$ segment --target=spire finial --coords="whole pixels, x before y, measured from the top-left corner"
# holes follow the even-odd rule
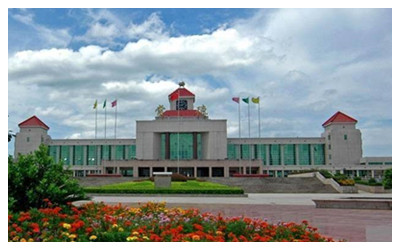
[[[182,89],[185,85],[185,82],[181,81],[180,83],[179,81],[179,85]]]

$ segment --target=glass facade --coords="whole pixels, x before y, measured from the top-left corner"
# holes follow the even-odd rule
[[[278,144],[273,144],[268,146],[270,146],[270,147],[269,153],[270,165],[281,165],[281,156],[280,145]]]
[[[128,150],[127,156],[126,159],[135,159],[136,155],[136,145],[126,145],[126,146]]]
[[[310,144],[300,144],[298,145],[299,155],[299,165],[311,165],[310,147]]]
[[[62,160],[64,165],[70,165],[71,161],[70,163],[70,146],[61,146],[61,151],[60,156],[61,154],[60,160]]]
[[[324,165],[325,163],[325,155],[324,144],[316,144],[312,145],[314,157],[314,165]]]
[[[238,148],[236,144],[228,144],[227,151],[227,156],[229,160],[234,160],[238,159],[237,151],[237,147]]]
[[[259,155],[259,156],[262,160],[264,166],[265,165],[267,164],[267,155],[266,148],[267,150],[267,145],[263,144],[259,144],[261,145],[257,145],[258,149],[257,151]]]
[[[73,152],[73,165],[84,165],[83,160],[84,160],[83,151],[83,146],[79,145],[75,145],[77,146],[72,146],[74,147]]]
[[[90,145],[92,146],[87,146],[87,165],[97,165],[97,146],[94,146]]]
[[[125,159],[125,145],[116,145],[115,148],[115,159],[117,160],[121,160]]]
[[[171,160],[184,159],[193,159],[193,134],[191,133],[179,133],[179,135],[176,133],[171,133],[170,136],[170,158]],[[179,144],[178,142],[179,139]]]
[[[283,146],[284,156],[284,165],[295,165],[296,163],[296,158],[295,145],[293,144],[287,144]]]
[[[57,156],[57,151],[59,147],[60,146],[49,146],[49,156],[51,156],[53,158],[54,162],[58,163],[59,160]]]
[[[111,146],[109,145],[101,145],[101,159],[104,160],[110,160],[111,158]]]

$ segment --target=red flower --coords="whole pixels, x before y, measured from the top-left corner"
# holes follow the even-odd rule
[[[89,234],[93,232],[93,228],[89,227],[85,229],[86,233],[88,233]]]
[[[203,230],[203,227],[201,225],[197,224],[193,224],[193,226],[196,230],[201,231]]]

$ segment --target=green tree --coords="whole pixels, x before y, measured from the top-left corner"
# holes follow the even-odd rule
[[[392,189],[392,169],[388,169],[384,171],[384,175],[383,180],[382,182],[385,189]]]
[[[44,199],[49,199],[52,203],[60,205],[79,200],[87,199],[85,194],[83,188],[79,186],[77,180],[73,179],[71,171],[64,169],[62,162],[56,164],[48,154],[48,149],[46,145],[41,145],[38,150],[32,154],[24,155],[19,155],[18,161],[14,161],[12,157],[8,157],[8,193],[9,209],[13,211],[25,211],[31,208],[38,208],[45,205]]]

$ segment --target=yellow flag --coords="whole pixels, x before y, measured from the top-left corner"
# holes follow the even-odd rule
[[[96,109],[97,107],[97,99],[94,104],[93,109]]]
[[[255,98],[252,98],[252,102],[258,104],[259,102],[259,97]]]

